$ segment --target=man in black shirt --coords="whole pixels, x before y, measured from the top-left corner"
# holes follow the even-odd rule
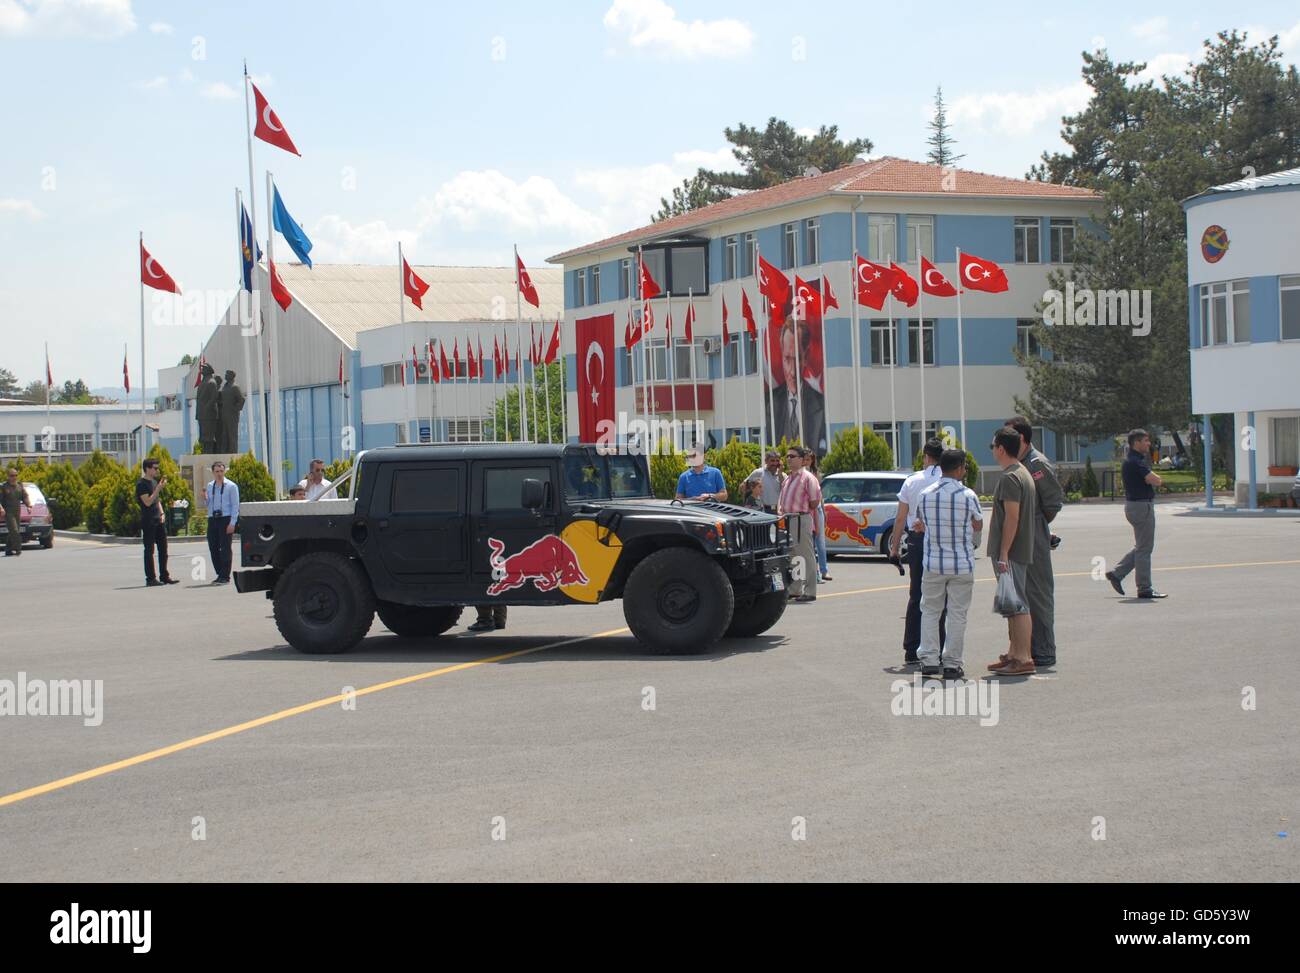
[[[1144,429],[1134,429],[1128,435],[1129,450],[1121,470],[1126,499],[1124,515],[1134,530],[1135,546],[1119,563],[1113,571],[1107,572],[1105,576],[1117,593],[1124,595],[1122,579],[1136,569],[1138,592],[1137,596],[1142,599],[1161,599],[1168,596],[1153,589],[1151,574],[1151,559],[1155,532],[1154,499],[1155,487],[1162,485],[1161,477],[1152,471],[1149,459],[1151,439]]]
[[[141,530],[144,552],[144,565],[147,587],[179,583],[169,576],[167,566],[167,540],[160,495],[167,479],[161,476],[159,460],[147,457],[142,464],[142,477],[137,483],[135,491],[140,508]],[[157,574],[154,565],[154,552],[157,548]]]

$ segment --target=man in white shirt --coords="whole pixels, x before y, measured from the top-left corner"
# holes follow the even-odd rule
[[[975,549],[979,546],[983,517],[977,494],[962,484],[967,470],[965,450],[945,449],[940,460],[941,477],[923,490],[918,499],[916,515],[923,529],[923,558],[921,644],[919,655],[923,676],[941,676],[945,679],[963,679],[964,628],[973,590]],[[941,649],[939,620],[945,612],[948,616],[946,639]]]
[[[325,464],[322,459],[313,459],[310,463],[308,476],[301,481],[298,485],[306,490],[306,500],[311,501],[319,498],[330,499],[337,499],[337,492],[333,489],[331,481],[325,478],[323,472]]]
[[[216,576],[212,584],[229,584],[232,567],[232,542],[239,516],[239,490],[237,484],[225,478],[226,465],[220,461],[212,463],[213,480],[208,483],[205,489],[207,512],[207,536],[210,554]]]
[[[921,491],[934,483],[941,475],[939,462],[945,448],[941,440],[933,438],[926,442],[923,451],[923,469],[908,476],[898,494],[898,506],[890,541],[890,556],[896,560],[899,556],[900,544],[903,534],[898,528],[900,523],[905,527],[908,544],[907,558],[910,578],[910,586],[903,643],[906,664],[919,662],[918,651],[921,641],[921,583],[923,571],[922,536],[916,530],[916,507]],[[940,617],[940,644],[946,639],[945,619]]]

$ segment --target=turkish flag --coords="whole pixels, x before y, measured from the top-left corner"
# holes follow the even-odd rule
[[[672,327],[671,306],[670,303],[666,310],[666,321],[665,325],[667,341],[671,344],[672,336]]]
[[[742,315],[746,323],[747,329],[751,337],[757,338],[758,331],[752,307],[748,299],[747,293],[742,287]]]
[[[280,277],[273,262],[268,259],[268,263],[271,283],[272,296],[283,311],[287,311],[292,301],[292,296]]]
[[[596,443],[600,437],[602,423],[613,423],[615,415],[614,332],[614,314],[600,316],[577,320],[575,325],[578,373],[577,395],[579,418],[579,441],[586,443]]]
[[[426,347],[425,351],[427,368],[429,375],[430,381],[436,383],[440,382],[440,376],[433,348],[433,342],[431,338],[426,341]]]
[[[205,358],[202,354],[197,362],[196,375],[193,388],[197,388],[201,386],[203,380],[202,375],[203,366],[206,362]]]
[[[840,306],[833,292],[828,278],[823,275],[821,283],[823,298],[823,309],[834,308],[838,310]]]
[[[448,361],[445,352],[445,346],[441,340],[439,340],[439,349],[440,369],[443,378],[449,380],[454,379],[454,374]]]
[[[540,301],[538,293],[520,257],[516,253],[518,289],[524,300],[536,308],[540,308]]]
[[[141,274],[141,281],[147,286],[163,291],[171,292],[179,295],[181,291],[179,287],[171,277],[148,252],[141,241],[140,246]]]
[[[722,344],[724,348],[729,344],[728,319],[728,311],[725,299],[725,295],[722,298],[722,330],[721,334],[722,340]]]
[[[418,353],[415,345],[413,343],[412,348],[412,369],[413,377],[418,385]]]
[[[477,341],[477,356],[478,368],[480,383],[485,374],[485,365],[483,345],[482,346],[481,335],[479,335]]]
[[[127,393],[130,393],[130,384],[128,362],[125,350],[124,353],[123,372],[124,388]]]
[[[956,296],[956,290],[941,272],[926,258],[921,256],[921,286],[924,293],[936,296],[947,297]]]
[[[693,326],[695,318],[695,313],[693,304],[693,300],[688,301],[688,309],[685,316],[684,331],[684,338],[687,344],[693,343]]]
[[[891,262],[890,269],[894,276],[894,280],[891,286],[891,291],[894,297],[906,306],[911,307],[916,304],[919,293],[919,287],[917,281],[910,276],[904,269]]]
[[[809,320],[815,317],[819,320],[822,312],[820,295],[812,288],[810,284],[796,275],[795,280],[795,291],[798,310],[796,316],[802,320]]]
[[[530,351],[529,358],[530,364],[536,366],[538,363],[538,353],[536,336],[534,326],[530,321]]]
[[[855,281],[858,304],[880,311],[895,284],[897,275],[894,268],[875,263],[858,256],[857,261],[857,274]]]
[[[467,336],[467,357],[468,377],[471,381],[479,377],[480,362],[476,361],[472,342]]]
[[[545,363],[548,365],[554,363],[558,357],[560,346],[560,321],[557,319],[553,333],[545,354]]]
[[[503,357],[497,336],[494,335],[493,343],[494,349],[494,380],[504,372]]]
[[[660,295],[661,289],[650,274],[643,260],[638,256],[639,275],[640,283],[640,296],[642,300],[648,300]]]
[[[653,306],[646,303],[644,307],[641,335],[645,336],[653,331],[655,322]]]
[[[418,309],[423,310],[422,298],[429,289],[429,285],[423,280],[414,274],[404,257],[402,263],[404,293]]]
[[[47,371],[47,389],[53,386],[52,372],[48,356],[48,353],[46,357]]]
[[[285,151],[302,156],[281,124],[279,119],[255,84],[250,81],[254,92],[257,120],[254,136]]]
[[[630,350],[635,347],[640,340],[642,335],[639,323],[634,327],[632,311],[629,306],[627,321],[625,328],[625,347]]]
[[[341,350],[339,361],[339,381],[341,385],[344,383],[344,354]]]
[[[771,323],[779,327],[785,320],[785,306],[791,301],[791,284],[784,274],[759,254],[757,274],[760,294],[767,299]]]
[[[1006,292],[1010,287],[1005,273],[998,264],[966,253],[961,253],[959,264],[960,277],[964,286],[969,289],[994,293]]]

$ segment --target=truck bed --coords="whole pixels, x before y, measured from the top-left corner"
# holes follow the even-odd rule
[[[311,516],[322,515],[345,516],[351,515],[355,510],[356,499],[323,499],[314,501],[275,501],[243,503],[240,507],[240,518],[252,517]]]

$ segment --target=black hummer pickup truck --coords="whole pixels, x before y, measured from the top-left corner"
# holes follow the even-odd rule
[[[789,535],[777,516],[722,503],[654,500],[644,456],[605,453],[588,445],[487,444],[388,447],[361,452],[349,477],[351,498],[243,504],[240,527],[241,568],[234,578],[239,592],[266,591],[281,635],[296,649],[310,653],[337,653],[355,646],[368,632],[375,614],[398,637],[434,637],[452,628],[465,606],[594,604],[622,597],[626,621],[639,642],[659,653],[700,653],[725,636],[749,637],[770,629],[785,611],[791,567]]]

